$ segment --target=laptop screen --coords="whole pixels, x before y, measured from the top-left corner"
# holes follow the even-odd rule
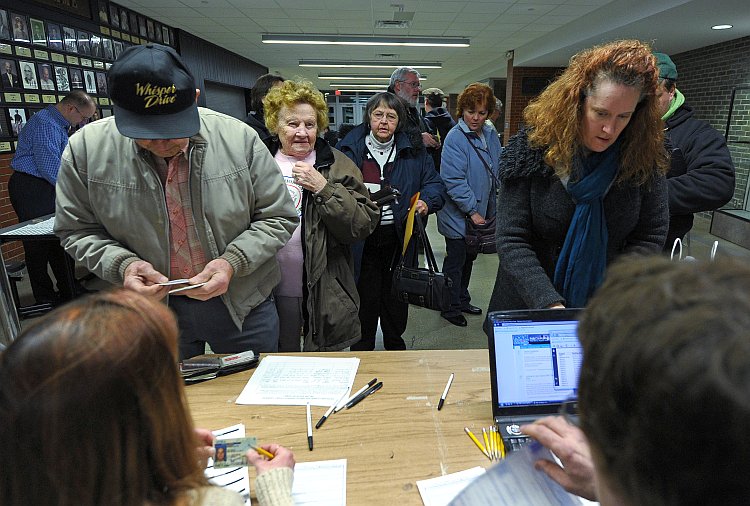
[[[495,415],[528,414],[554,414],[562,402],[577,393],[578,376],[583,355],[577,336],[578,309],[561,310],[539,310],[496,312],[488,316],[494,333],[489,343],[494,410]]]

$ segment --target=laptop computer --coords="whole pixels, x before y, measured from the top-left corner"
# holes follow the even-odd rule
[[[493,418],[507,450],[517,449],[529,440],[520,430],[520,426],[542,417],[557,414],[563,402],[577,394],[578,377],[583,354],[577,335],[579,309],[541,309],[492,312],[487,315],[492,334],[489,338],[489,347]]]

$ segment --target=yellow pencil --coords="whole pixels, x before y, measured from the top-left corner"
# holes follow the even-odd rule
[[[475,444],[482,452],[485,456],[491,459],[488,453],[474,434],[470,431],[468,427],[465,427],[465,431],[467,434]]]
[[[275,458],[273,454],[264,449],[259,447],[251,446],[250,448],[252,449],[258,453],[270,459],[271,459]]]
[[[490,447],[490,440],[486,430],[483,426],[482,430],[483,438],[485,447],[490,454],[491,454]]]
[[[499,449],[499,458],[504,460],[505,456],[505,450],[504,443],[497,429],[495,429],[495,436],[497,440]]]

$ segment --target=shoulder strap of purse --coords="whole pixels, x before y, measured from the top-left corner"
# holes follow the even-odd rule
[[[423,245],[425,256],[427,260],[427,266],[429,271],[433,273],[438,272],[437,263],[422,221],[421,216],[417,214],[414,218],[414,227],[416,230],[416,234]],[[405,255],[401,255],[399,265],[403,266],[405,263]],[[411,235],[414,237],[415,233]]]
[[[474,149],[489,175],[496,185],[499,186],[499,182],[495,175],[493,174],[489,165],[479,151],[477,147],[473,143],[469,134],[462,129],[459,130],[465,135],[470,146]]]

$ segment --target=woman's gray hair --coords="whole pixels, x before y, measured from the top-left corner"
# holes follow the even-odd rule
[[[395,111],[398,117],[398,124],[396,130],[396,132],[400,131],[406,117],[406,109],[404,105],[403,100],[394,94],[389,92],[381,92],[372,96],[367,102],[365,110],[365,122],[369,124],[369,121],[372,113],[378,106],[382,105]]]

